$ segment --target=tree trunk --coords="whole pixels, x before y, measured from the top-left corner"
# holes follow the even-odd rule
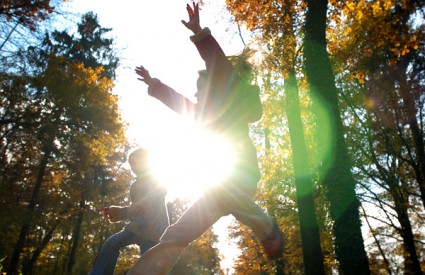
[[[38,259],[39,256],[43,250],[49,242],[54,232],[61,221],[60,219],[57,219],[47,233],[40,244],[34,252],[31,258],[27,264],[27,265],[23,267],[23,274],[29,274],[33,272],[33,269],[35,264]]]
[[[397,218],[400,224],[399,232],[403,240],[403,246],[405,250],[405,256],[404,254],[405,264],[405,274],[423,274],[421,268],[420,264],[416,250],[413,232],[408,213],[408,209],[405,207],[408,205],[407,198],[404,198],[403,193],[397,183],[397,179],[389,179],[390,191],[394,200],[395,208],[397,214]]]
[[[63,252],[64,242],[69,233],[62,231],[62,235],[60,244],[59,249],[58,249],[56,254],[54,267],[53,271],[53,275],[60,274],[61,274],[64,272],[60,272],[59,269],[62,271],[64,270],[63,264],[60,268],[59,265],[61,257],[63,259],[61,256]]]
[[[309,163],[303,130],[297,84],[295,75],[295,71],[291,71],[285,79],[286,109],[288,120],[288,124],[293,155],[293,162],[295,178],[296,193],[298,204],[301,235],[305,275],[315,275],[324,274],[323,256],[321,248],[320,237],[316,216],[313,194],[313,186],[311,176],[311,171],[307,163]]]
[[[67,274],[72,274],[72,270],[74,263],[75,265],[76,254],[78,247],[80,236],[82,224],[84,216],[85,202],[84,196],[83,193],[79,204],[79,212],[77,218],[76,225],[73,234],[71,247],[69,256],[67,264]]]
[[[415,172],[416,178],[420,192],[423,207],[425,208],[425,150],[424,146],[423,133],[420,128],[417,120],[417,116],[418,112],[414,98],[415,97],[410,88],[406,78],[407,65],[403,64],[407,62],[399,62],[399,66],[397,66],[396,76],[399,82],[400,86],[400,94],[403,100],[409,127],[411,131],[412,138],[414,150],[413,168]]]
[[[318,140],[322,155],[321,172],[323,184],[326,190],[327,200],[329,204],[330,215],[334,223],[333,230],[336,256],[340,264],[340,270],[342,274],[370,274],[368,260],[362,237],[359,210],[359,202],[356,196],[354,179],[351,170],[351,166],[343,134],[343,127],[339,110],[334,76],[326,47],[326,17],[328,1],[324,0],[308,0],[305,27],[304,55],[305,61],[305,70],[313,103],[313,109],[317,120]]]
[[[30,228],[32,223],[34,210],[37,202],[45,173],[49,157],[51,153],[51,149],[50,148],[45,151],[43,158],[40,163],[40,165],[37,178],[35,183],[33,192],[29,203],[27,208],[29,217],[25,219],[21,228],[17,242],[9,264],[8,270],[8,274],[16,274],[18,266],[20,256],[22,252],[24,246],[25,240]]]

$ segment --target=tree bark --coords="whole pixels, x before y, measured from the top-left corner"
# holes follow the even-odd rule
[[[31,258],[27,264],[27,265],[23,267],[23,274],[29,274],[33,272],[33,269],[35,264],[38,259],[38,258],[43,250],[49,242],[54,232],[61,221],[60,219],[57,219],[53,224],[45,236],[40,244],[34,252]]]
[[[84,216],[85,203],[84,194],[82,194],[79,205],[79,212],[77,216],[77,219],[75,227],[73,234],[72,243],[69,256],[67,263],[67,274],[72,274],[72,269],[75,263],[76,255],[76,254],[78,247],[80,236],[82,224]]]
[[[46,149],[40,164],[38,174],[34,187],[34,189],[29,203],[27,208],[29,217],[23,222],[16,245],[9,264],[8,270],[8,274],[16,274],[18,266],[20,256],[22,252],[24,245],[26,237],[30,229],[33,218],[33,215],[35,207],[36,206],[43,180],[46,170],[47,165],[51,152],[51,148],[49,145],[47,151]],[[53,144],[53,138],[52,141]]]
[[[313,186],[311,176],[311,170],[307,164],[309,163],[303,130],[297,84],[295,75],[295,71],[291,71],[285,79],[286,109],[288,120],[288,124],[293,155],[293,162],[295,178],[296,193],[298,204],[299,216],[305,275],[315,275],[324,274],[323,254],[321,248],[320,236],[317,221],[313,196]]]
[[[425,208],[425,157],[424,138],[423,133],[420,128],[418,123],[416,114],[419,113],[416,106],[415,97],[413,93],[410,88],[406,78],[407,67],[406,62],[400,62],[396,69],[396,77],[400,85],[400,94],[403,100],[405,110],[407,118],[407,122],[411,131],[412,138],[414,150],[413,168],[415,172],[416,178],[420,192],[420,195],[422,202],[423,207]]]
[[[403,193],[397,183],[398,181],[392,178],[388,179],[391,193],[394,200],[395,209],[397,214],[397,218],[400,224],[399,232],[403,240],[403,246],[405,250],[405,256],[404,254],[405,264],[405,274],[423,274],[421,268],[419,259],[416,250],[414,237],[413,232],[408,213],[407,204],[408,206],[407,198],[402,195]]]
[[[322,158],[321,171],[322,181],[326,191],[326,195],[329,205],[330,215],[333,221],[333,230],[336,256],[340,264],[340,270],[342,274],[370,274],[368,260],[362,237],[359,210],[359,202],[356,196],[354,179],[351,170],[348,153],[343,134],[343,127],[340,112],[338,105],[337,92],[334,76],[327,51],[326,32],[327,9],[328,1],[324,0],[307,0],[308,9],[306,14],[304,47],[305,69],[317,123],[319,147],[322,148]]]

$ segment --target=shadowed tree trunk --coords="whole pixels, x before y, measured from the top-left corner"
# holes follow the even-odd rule
[[[300,226],[302,242],[302,246],[304,262],[305,275],[315,275],[324,274],[323,256],[321,248],[320,237],[317,221],[313,196],[313,188],[311,176],[311,171],[308,165],[308,155],[306,147],[301,116],[300,105],[296,80],[295,75],[295,71],[291,71],[285,79],[286,110],[291,143],[291,147],[293,152],[293,160],[295,179],[296,193],[298,204]]]
[[[18,239],[8,267],[8,274],[16,274],[20,257],[24,246],[25,240],[27,236],[31,226],[33,218],[33,213],[36,206],[42,184],[48,162],[50,157],[54,139],[52,134],[52,137],[47,143],[46,149],[44,150],[44,154],[41,160],[36,181],[34,187],[30,202],[29,203],[27,208],[29,217],[25,219],[20,231]]]
[[[23,274],[32,274],[34,266],[43,250],[49,242],[54,232],[61,221],[60,219],[57,219],[53,224],[45,236],[40,244],[34,252],[31,258],[27,264],[23,267]]]
[[[420,196],[422,201],[422,205],[423,205],[425,209],[425,153],[423,132],[419,126],[421,124],[417,120],[417,116],[415,115],[419,113],[416,106],[415,97],[414,93],[418,91],[412,91],[406,79],[406,71],[408,71],[407,67],[406,62],[399,62],[395,73],[395,77],[398,81],[400,86],[400,94],[403,100],[404,106],[405,111],[406,109],[407,122],[411,131],[412,138],[414,151],[414,158],[412,161],[412,165],[416,175],[416,178],[420,192]]]
[[[76,254],[80,237],[82,224],[83,222],[85,205],[84,192],[83,190],[83,193],[79,203],[79,210],[76,223],[73,234],[71,247],[67,263],[67,274],[72,274],[72,269],[75,262]]]
[[[340,264],[340,270],[342,274],[370,274],[367,255],[364,247],[359,212],[359,202],[356,196],[354,179],[351,170],[351,166],[343,134],[343,127],[338,102],[334,76],[327,51],[326,32],[327,9],[328,1],[324,0],[308,0],[305,27],[304,55],[305,59],[305,71],[308,81],[309,89],[313,102],[313,108],[317,122],[318,140],[322,158],[321,169],[322,182],[326,190],[326,195],[333,224],[333,231],[336,256]]]
[[[299,92],[296,76],[295,66],[296,52],[296,38],[294,32],[288,32],[283,41],[283,45],[287,50],[285,58],[288,64],[284,74],[284,83],[286,102],[286,111],[291,144],[291,149],[293,153],[293,162],[298,209],[304,265],[304,270],[306,275],[319,275],[325,273],[320,238],[313,195],[313,184],[311,170],[305,139],[300,107]],[[293,5],[286,5],[285,14],[289,20],[281,20],[289,24],[289,29],[294,29],[294,19],[295,13]]]

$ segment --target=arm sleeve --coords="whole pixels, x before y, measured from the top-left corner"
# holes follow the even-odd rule
[[[234,70],[233,66],[224,53],[222,49],[216,40],[211,34],[211,32],[208,28],[204,28],[203,30],[196,34],[190,37],[191,40],[195,45],[201,57],[205,63],[207,72],[210,78],[211,83],[215,86],[214,93],[224,93],[224,95],[228,93],[234,76]]]
[[[190,114],[193,113],[194,103],[182,95],[178,93],[173,89],[159,81],[158,79],[154,79],[153,83],[149,86],[148,90],[148,94],[164,103],[169,108],[182,115]]]
[[[121,211],[122,219],[127,219],[129,218],[128,213],[128,208],[129,208],[127,205],[126,207],[122,207]]]

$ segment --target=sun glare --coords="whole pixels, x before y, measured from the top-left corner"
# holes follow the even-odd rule
[[[155,175],[167,188],[170,196],[174,197],[183,196],[192,199],[199,195],[206,189],[217,183],[224,178],[229,171],[233,161],[233,155],[231,146],[223,138],[201,129],[193,126],[186,126],[168,140],[167,144],[156,147],[151,150],[152,155],[151,164]]]

